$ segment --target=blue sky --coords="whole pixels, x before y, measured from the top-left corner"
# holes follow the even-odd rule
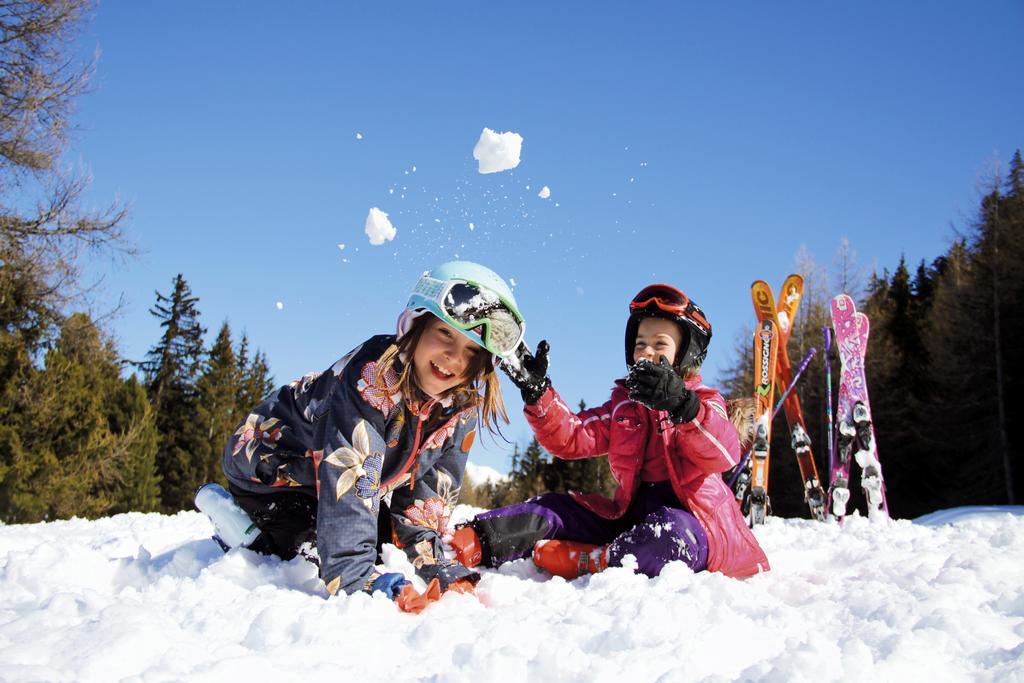
[[[477,261],[514,280],[531,341],[551,341],[553,383],[570,402],[600,403],[624,368],[622,335],[627,301],[643,285],[660,280],[682,288],[705,309],[715,331],[704,378],[713,383],[730,360],[737,334],[753,320],[748,284],[759,277],[779,285],[802,247],[827,266],[846,236],[865,267],[892,268],[904,253],[911,263],[938,256],[972,216],[982,184],[1024,144],[1021,41],[1024,7],[1019,2],[725,3],[339,3],[203,2],[145,3],[106,0],[79,38],[83,54],[100,53],[92,91],[79,104],[69,161],[86,165],[95,178],[88,198],[100,205],[119,195],[132,207],[128,233],[143,254],[127,264],[93,263],[89,274],[104,277],[101,303],[125,294],[128,306],[110,325],[124,356],[140,359],[161,333],[147,309],[181,271],[199,298],[203,321],[213,334],[224,320],[266,352],[279,383],[322,369],[369,335],[390,331],[420,271],[456,256]],[[513,171],[481,176],[471,154],[483,127],[523,135],[522,163]],[[371,246],[362,230],[371,206],[388,212],[398,236],[382,246]],[[512,424],[505,435],[523,444],[529,437],[517,390],[505,383]],[[484,439],[470,459],[506,471],[508,446]],[[536,196],[544,184],[552,190],[547,201]]]

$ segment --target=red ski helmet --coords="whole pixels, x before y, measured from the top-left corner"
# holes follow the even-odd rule
[[[627,367],[633,365],[634,349],[640,321],[648,317],[659,317],[676,322],[680,327],[683,338],[676,360],[675,367],[680,371],[700,366],[705,358],[712,334],[712,329],[702,310],[681,291],[667,284],[654,284],[643,288],[632,300],[629,305],[630,314],[625,333],[625,355]]]

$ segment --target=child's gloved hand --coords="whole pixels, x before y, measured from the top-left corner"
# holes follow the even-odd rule
[[[696,394],[686,389],[684,381],[675,371],[663,354],[657,364],[643,358],[633,366],[625,383],[629,389],[629,398],[651,409],[669,411],[673,423],[684,423],[693,420],[699,409],[700,402]]]
[[[501,368],[512,381],[520,390],[525,404],[532,405],[536,403],[551,384],[547,375],[549,344],[543,339],[538,345],[535,355],[530,353],[527,347],[523,344],[517,349],[515,359],[506,360],[501,363]]]
[[[439,600],[442,593],[439,580],[435,578],[429,582],[425,591],[422,594],[415,590],[411,583],[403,587],[400,593],[396,596],[395,601],[401,611],[410,613],[417,614],[427,607],[430,603]]]
[[[410,581],[401,573],[386,573],[379,576],[371,583],[369,593],[381,591],[391,599],[394,600],[400,595],[404,586],[411,585]]]

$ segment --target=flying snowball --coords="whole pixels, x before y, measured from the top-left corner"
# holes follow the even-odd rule
[[[547,199],[551,196],[551,192],[548,186],[544,185],[537,195],[543,199]]]
[[[473,150],[473,157],[479,162],[478,169],[479,173],[486,174],[499,172],[516,168],[520,162],[520,156],[523,138],[519,134],[512,132],[497,133],[488,128],[484,128]]]
[[[363,135],[361,132],[357,132],[356,134],[356,138],[357,140],[361,140],[363,139]]]
[[[369,211],[365,225],[365,232],[369,238],[370,244],[376,246],[384,244],[387,241],[393,240],[397,232],[391,223],[388,218],[388,214],[373,206]]]
[[[283,310],[284,306],[283,302],[279,301],[277,303],[276,301],[276,306],[277,310]]]

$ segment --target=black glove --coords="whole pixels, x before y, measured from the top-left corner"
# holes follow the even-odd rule
[[[625,383],[629,389],[629,398],[651,409],[668,411],[674,423],[684,423],[693,420],[699,410],[700,402],[696,394],[686,389],[684,381],[671,366],[665,356],[661,356],[659,363],[655,364],[647,359],[642,359],[633,366]]]
[[[547,375],[549,344],[543,339],[537,346],[536,355],[531,354],[525,344],[521,344],[516,350],[514,361],[505,360],[500,364],[501,368],[511,380],[521,391],[523,400],[526,405],[532,405],[536,403],[551,384]]]

